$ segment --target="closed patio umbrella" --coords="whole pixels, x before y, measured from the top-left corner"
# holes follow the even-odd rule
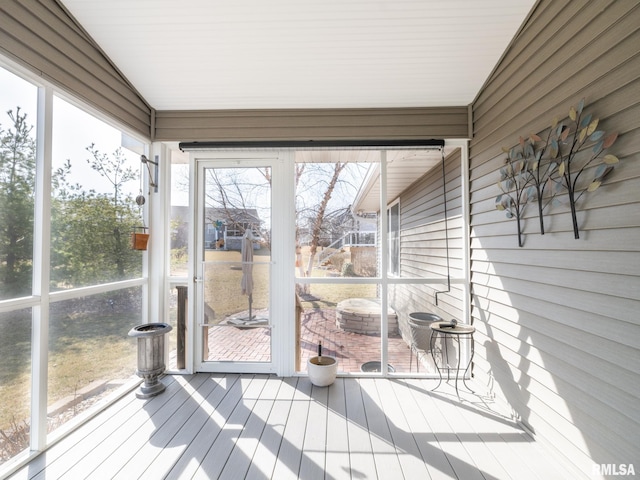
[[[243,238],[241,251],[242,269],[241,290],[243,294],[248,296],[249,310],[249,316],[248,320],[252,321],[252,295],[254,286],[253,275],[253,243],[252,245],[253,236],[250,229],[247,229]]]

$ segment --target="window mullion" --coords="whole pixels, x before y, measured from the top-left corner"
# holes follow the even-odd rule
[[[40,298],[39,306],[34,307],[32,312],[32,377],[31,418],[31,450],[40,451],[46,446],[47,426],[48,347],[49,327],[49,295],[51,222],[50,217],[53,114],[53,91],[51,87],[39,87],[38,94],[36,165],[36,180],[34,209],[33,295]]]
[[[389,260],[388,256],[389,248],[389,236],[387,208],[387,151],[383,149],[380,153],[380,207],[379,209],[381,218],[380,221],[384,227],[380,229],[381,245],[380,251],[381,253],[381,293],[380,297],[381,301],[381,324],[380,328],[381,346],[381,366],[386,366],[388,362],[388,276]],[[388,374],[387,369],[381,367],[384,377]]]

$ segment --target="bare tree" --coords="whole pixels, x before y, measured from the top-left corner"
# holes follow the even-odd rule
[[[318,250],[323,241],[327,227],[332,227],[337,222],[330,220],[337,215],[343,216],[346,207],[342,205],[332,210],[330,205],[338,190],[336,186],[349,180],[340,177],[349,163],[343,162],[315,164],[300,162],[295,165],[295,184],[298,195],[298,219],[304,218],[309,221],[308,236],[309,256],[305,265],[302,259],[301,227],[298,223],[296,230],[296,265],[300,276],[309,277],[312,272]],[[250,178],[244,175],[237,169],[218,168],[208,170],[207,186],[207,205],[219,209],[228,223],[237,223],[239,212],[246,212],[256,208],[256,199],[264,194],[264,188],[270,188],[272,179],[270,168],[259,168],[253,170],[265,180],[261,182],[257,176]],[[269,243],[270,236],[267,231],[260,231],[262,237]],[[237,225],[243,234],[246,225]],[[298,187],[306,181],[302,193]]]
[[[315,258],[320,241],[323,224],[325,218],[327,207],[332,196],[341,173],[347,165],[346,163],[335,163],[333,166],[333,171],[330,179],[326,186],[322,199],[316,211],[310,236],[310,245],[309,256],[306,268],[304,271],[304,276],[311,276],[312,271]]]
[[[258,229],[265,245],[270,249],[270,234],[268,230],[261,227],[259,218],[255,218],[251,213],[261,208],[265,207],[263,199],[266,190],[271,190],[271,168],[250,169],[258,176],[251,177],[246,175],[248,169],[222,168],[209,169],[207,176],[206,205],[217,209],[216,215],[222,215],[222,219],[230,226],[244,234],[247,228]],[[210,223],[220,218],[208,218]],[[259,177],[265,178],[260,182]]]

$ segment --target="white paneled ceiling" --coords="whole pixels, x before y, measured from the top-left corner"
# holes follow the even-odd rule
[[[151,106],[157,110],[304,108],[457,106],[471,103],[533,6],[534,0],[232,0],[60,0]]]

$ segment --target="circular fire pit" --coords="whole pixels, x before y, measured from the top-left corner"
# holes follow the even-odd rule
[[[368,335],[380,335],[381,311],[380,299],[374,298],[351,298],[339,302],[336,307],[336,326],[344,331]],[[389,308],[387,313],[388,323],[388,335],[396,335],[398,330],[398,320],[397,315],[393,309]]]

